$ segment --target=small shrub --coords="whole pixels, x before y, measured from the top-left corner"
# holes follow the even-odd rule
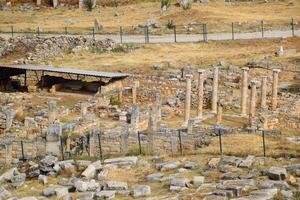
[[[169,8],[171,4],[171,0],[161,0],[161,9],[165,6],[167,7],[165,8]]]
[[[173,21],[172,20],[168,20],[167,24],[166,22],[166,27],[169,29],[173,29],[174,27]]]
[[[120,100],[117,98],[119,97],[113,96],[110,98],[110,105],[115,105],[120,106],[121,104]]]
[[[192,8],[192,3],[187,3],[182,5],[183,10],[188,10]]]
[[[88,0],[87,3],[87,7],[88,11],[92,11],[93,9],[93,1],[92,0]]]

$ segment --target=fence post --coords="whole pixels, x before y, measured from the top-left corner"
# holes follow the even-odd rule
[[[181,155],[183,155],[182,141],[181,136],[181,131],[179,128],[178,135],[179,139],[180,151]]]
[[[40,29],[38,25],[37,31],[38,37],[40,34]]]
[[[264,21],[262,19],[261,24],[261,30],[262,38],[264,38]]]
[[[100,132],[99,131],[98,138],[99,148],[100,154],[100,158],[102,162],[103,159],[102,148],[100,134],[102,133]]]
[[[176,43],[177,42],[176,29],[176,25],[173,26],[174,36],[174,42]]]
[[[222,143],[221,129],[220,127],[218,130],[219,138],[220,150],[221,156],[223,154]]]
[[[263,129],[262,133],[263,145],[263,150],[264,158],[266,156],[266,152],[265,141],[265,132]]]
[[[295,35],[294,30],[295,28],[294,27],[295,23],[294,25],[294,19],[292,17],[291,27],[292,25],[291,29],[292,27],[292,35],[294,38]]]
[[[61,148],[62,160],[64,160],[64,155],[63,144],[62,137],[60,137],[60,144]]]
[[[234,40],[234,22],[232,22],[232,40]]]
[[[68,34],[67,27],[65,27],[65,35],[67,35]]]
[[[149,27],[148,26],[146,27],[147,33],[147,43],[149,43]]]
[[[24,151],[23,141],[21,139],[21,146],[22,158],[23,162],[25,160]]]
[[[203,41],[207,41],[207,25],[205,24],[203,24]]]
[[[11,33],[12,39],[14,36],[14,29],[12,25],[11,27]]]
[[[147,39],[146,26],[144,28],[145,43],[147,43]]]
[[[142,154],[141,141],[140,135],[140,131],[138,131],[138,140],[139,146],[139,150],[140,156]]]
[[[120,39],[121,45],[123,42],[123,33],[122,26],[120,26]]]
[[[93,39],[95,39],[95,28],[93,27],[92,29]]]

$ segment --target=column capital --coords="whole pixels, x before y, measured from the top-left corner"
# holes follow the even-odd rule
[[[273,69],[273,71],[272,69],[273,73],[278,73],[282,71],[279,69]]]
[[[192,79],[193,77],[193,75],[191,74],[187,74],[184,76],[188,79]]]
[[[251,80],[251,86],[256,86],[257,82],[256,80]]]
[[[196,71],[200,74],[204,74],[205,72],[205,70],[203,69],[199,69]]]

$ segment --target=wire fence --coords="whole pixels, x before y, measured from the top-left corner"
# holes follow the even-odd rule
[[[122,26],[118,28],[114,27],[104,27],[98,29],[94,27],[76,27],[72,26],[68,27],[44,27],[40,26],[36,27],[21,28],[13,26],[0,26],[0,34],[7,34],[11,37],[22,35],[50,36],[53,35],[83,35],[98,39],[102,39],[107,38],[112,39],[119,43],[149,43],[172,42],[189,42],[213,40],[224,40],[247,39],[251,39],[277,37],[288,37],[300,35],[300,26],[296,20],[292,18],[291,20],[285,22],[281,21],[265,21],[239,22],[212,24],[202,24],[174,25],[170,23],[163,26],[156,27],[140,26]]]

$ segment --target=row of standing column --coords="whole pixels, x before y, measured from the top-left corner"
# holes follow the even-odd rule
[[[249,68],[243,68],[242,71],[241,95],[241,115],[244,116],[247,114],[247,110],[248,88],[248,74]],[[272,91],[271,106],[271,110],[276,110],[278,102],[277,98],[278,88],[278,77],[280,70],[278,69],[273,69],[273,78]],[[261,90],[260,107],[261,111],[265,111],[267,109],[267,105],[266,101],[267,97],[267,76],[262,76],[261,79]],[[250,103],[249,110],[249,115],[253,117],[255,113],[256,101],[256,81],[251,81]]]
[[[241,115],[246,117],[247,113],[248,88],[248,74],[249,68],[244,67],[242,70],[241,95]],[[186,95],[185,100],[184,121],[184,125],[187,125],[189,118],[190,120],[191,99],[192,75],[187,73],[186,78]],[[198,95],[197,118],[203,118],[203,105],[204,91],[203,93],[204,87],[204,70],[198,70]],[[215,65],[213,75],[212,96],[211,107],[212,113],[216,114],[218,110],[218,93],[218,88],[219,68]],[[280,71],[279,69],[274,69],[273,72],[272,96],[271,103],[271,109],[276,110],[278,102],[277,100],[278,86],[278,75]],[[248,112],[251,119],[255,114],[256,102],[256,96],[257,90],[256,92],[257,82],[255,81],[251,81],[250,104]],[[261,92],[260,105],[261,111],[267,110],[266,98],[267,100],[267,76],[262,76],[261,81]]]

